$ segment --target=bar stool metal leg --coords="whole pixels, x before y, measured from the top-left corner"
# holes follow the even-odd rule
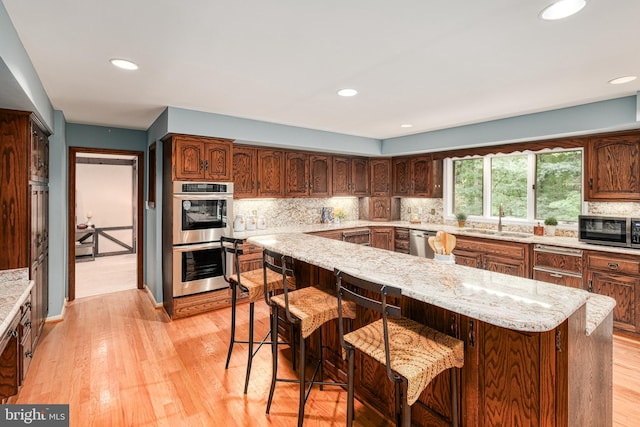
[[[278,340],[277,328],[278,310],[277,306],[273,306],[271,312],[271,336],[272,358],[272,377],[266,410],[266,413],[269,414],[271,404],[275,389],[276,382],[277,376],[278,354],[278,347],[277,338]]]
[[[302,427],[304,418],[304,412],[306,397],[306,389],[305,382],[306,366],[305,343],[304,338],[302,332],[302,328],[299,328],[300,350],[299,374],[300,382],[299,392],[300,392],[299,402],[298,419],[298,427]]]
[[[225,369],[228,369],[229,364],[235,340],[236,313],[236,306],[237,286],[233,281],[230,286],[232,291],[231,304],[231,319],[230,340],[229,344],[228,353],[225,365]]]
[[[249,309],[249,327],[248,350],[248,358],[244,390],[244,394],[246,394],[248,390],[249,379],[252,366],[252,362],[254,354],[254,302],[251,302]]]

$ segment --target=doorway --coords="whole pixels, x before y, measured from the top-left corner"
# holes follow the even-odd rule
[[[143,178],[144,152],[135,151],[71,147],[69,153],[69,177],[68,236],[69,248],[68,259],[69,283],[68,300],[72,301],[77,297],[129,288],[143,289]],[[88,290],[81,287],[88,276],[93,288]],[[117,179],[124,174],[130,174],[128,179]],[[103,199],[112,198],[108,204]],[[92,177],[91,170],[97,175]],[[126,279],[130,284],[123,283]]]

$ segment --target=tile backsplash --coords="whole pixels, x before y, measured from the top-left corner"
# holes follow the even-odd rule
[[[321,217],[321,211],[323,207],[332,207],[335,209],[340,208],[346,215],[346,220],[355,220],[359,219],[358,197],[334,197],[332,198],[294,198],[272,199],[257,199],[235,200],[233,206],[233,214],[250,215],[254,210],[259,215],[264,215],[266,220],[267,228],[292,225],[315,224],[320,223]]]
[[[331,198],[294,198],[272,199],[246,199],[234,201],[233,214],[250,215],[254,210],[259,215],[264,215],[268,227],[275,227],[291,225],[315,224],[320,222],[322,207],[331,207],[342,210],[346,215],[348,220],[357,220],[360,216],[358,197],[335,197]],[[409,221],[413,215],[417,215],[418,219],[423,223],[444,223],[443,212],[443,199],[413,198],[401,198],[400,203],[400,221]],[[595,202],[585,202],[583,207],[586,214],[609,216],[628,216],[640,218],[640,203],[622,202],[613,203]],[[521,226],[519,227],[509,227],[515,231],[532,232],[532,226]],[[562,235],[575,236],[577,232],[572,230],[562,230],[558,228],[557,233]],[[480,228],[491,228],[491,225],[483,224],[475,224]],[[455,225],[455,221],[448,221],[451,225]]]

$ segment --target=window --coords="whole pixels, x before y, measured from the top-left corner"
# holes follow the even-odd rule
[[[474,217],[496,218],[502,204],[505,217],[528,222],[541,221],[551,216],[565,222],[576,222],[581,211],[582,191],[582,150],[556,150],[537,153],[522,153],[507,155],[490,155],[482,157],[462,159],[447,159],[447,169],[451,171],[448,178],[452,189],[447,195],[450,216],[461,211]]]

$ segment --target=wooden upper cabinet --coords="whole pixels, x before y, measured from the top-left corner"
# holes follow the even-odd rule
[[[391,196],[391,159],[372,159],[369,161],[370,169],[370,179],[371,183],[370,194],[372,196]]]
[[[368,159],[356,157],[343,157],[333,156],[333,196],[369,196],[369,182]]]
[[[585,148],[585,200],[608,201],[640,201],[640,134],[636,134],[602,137],[595,137],[589,140]]]
[[[310,154],[309,158],[310,172],[310,181],[309,195],[313,197],[330,197],[332,194],[332,157],[328,155],[324,155]]]
[[[287,151],[285,157],[285,195],[288,197],[300,197],[309,196],[309,156],[307,153],[291,151]]]
[[[283,197],[285,193],[284,189],[285,185],[285,155],[284,151],[278,150],[260,149],[258,152],[258,197]]]
[[[442,160],[434,160],[430,154],[425,156],[407,157],[392,158],[392,178],[393,196],[406,197],[424,197],[437,198],[442,197]]]
[[[407,157],[398,157],[392,159],[392,176],[393,196],[409,196],[411,188],[411,160]]]
[[[233,150],[233,170],[234,192],[234,198],[252,198],[257,197],[257,183],[258,179],[257,166],[257,149],[252,147],[235,146]]]
[[[216,140],[204,144],[205,160],[205,171],[204,175],[206,180],[225,181],[231,181],[232,177],[232,141],[226,140]]]
[[[232,174],[232,140],[177,135],[172,138],[173,146],[173,176],[174,180],[230,181]]]

